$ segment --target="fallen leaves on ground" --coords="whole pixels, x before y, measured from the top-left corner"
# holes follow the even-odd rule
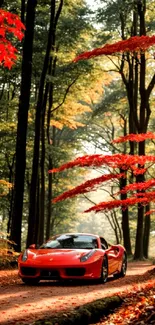
[[[143,284],[138,284],[133,286],[133,288],[130,292],[120,295],[123,298],[124,302],[121,307],[120,307],[112,314],[106,317],[104,317],[97,323],[94,325],[117,325],[115,324],[122,325],[151,325],[155,324],[155,280],[153,279],[155,276],[155,268],[145,273],[143,277],[150,275],[150,281]]]
[[[19,283],[20,283],[20,278],[19,280],[17,269],[12,269],[10,270],[1,270],[0,273],[0,287],[7,285],[12,285],[16,283],[16,284]]]
[[[86,303],[95,301],[96,299],[118,295],[122,297],[124,301],[123,305],[112,314],[106,318],[102,318],[96,325],[112,325],[116,324],[121,325],[144,325],[155,324],[154,316],[155,304],[155,267],[150,262],[147,261],[143,262],[137,262],[129,263],[126,277],[118,279],[111,278],[106,284],[101,285],[93,283],[88,285],[80,284],[63,284],[48,282],[42,282],[36,287],[24,285],[18,277],[18,270],[0,270],[0,289],[1,293],[0,302],[0,325],[14,325],[31,324],[39,319],[44,319],[53,315],[57,315],[61,310],[65,313],[75,309],[77,306],[82,306]]]

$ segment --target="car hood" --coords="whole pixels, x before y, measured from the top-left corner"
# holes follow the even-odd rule
[[[57,264],[62,265],[70,263],[73,264],[79,262],[81,257],[86,254],[90,252],[92,250],[86,249],[42,249],[32,250],[28,249],[28,260],[36,264],[48,263],[49,262],[53,264]]]

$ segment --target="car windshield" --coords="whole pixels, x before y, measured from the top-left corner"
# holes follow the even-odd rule
[[[56,236],[39,247],[42,249],[49,249],[47,248],[56,249],[62,249],[60,248],[66,249],[70,248],[75,249],[89,249],[98,248],[98,244],[97,239],[95,236],[89,235],[68,234],[63,234],[65,235]]]

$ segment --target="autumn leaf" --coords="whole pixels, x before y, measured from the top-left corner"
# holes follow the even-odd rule
[[[17,58],[16,52],[17,54],[17,49],[12,45],[11,41],[7,39],[8,35],[8,34],[12,34],[21,41],[24,35],[23,32],[25,29],[25,27],[18,16],[15,14],[13,14],[4,10],[0,9],[0,37],[1,35],[0,42],[0,64],[9,69],[11,69],[12,66]]]
[[[142,35],[144,36],[133,36],[126,40],[122,40],[114,43],[115,44],[107,44],[100,48],[97,48],[93,50],[86,52],[83,53],[78,56],[74,59],[74,62],[85,59],[90,59],[90,58],[102,55],[111,55],[115,53],[126,52],[133,52],[137,51],[138,52],[141,50],[145,50],[151,46],[155,44],[155,35],[151,36],[146,36]]]

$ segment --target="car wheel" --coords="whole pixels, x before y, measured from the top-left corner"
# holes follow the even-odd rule
[[[25,278],[27,279],[23,278],[22,280],[25,284],[30,285],[37,285],[38,284],[40,280],[38,279],[29,279]]]
[[[124,252],[122,259],[122,263],[121,270],[119,273],[114,274],[114,278],[117,279],[121,277],[124,277],[126,275],[127,265],[127,256]]]
[[[107,281],[108,277],[108,260],[106,256],[104,256],[101,269],[101,274],[100,281],[101,283],[105,283]]]
[[[127,255],[125,253],[123,254],[122,263],[121,270],[119,274],[120,277],[124,277],[126,275],[127,267]]]

